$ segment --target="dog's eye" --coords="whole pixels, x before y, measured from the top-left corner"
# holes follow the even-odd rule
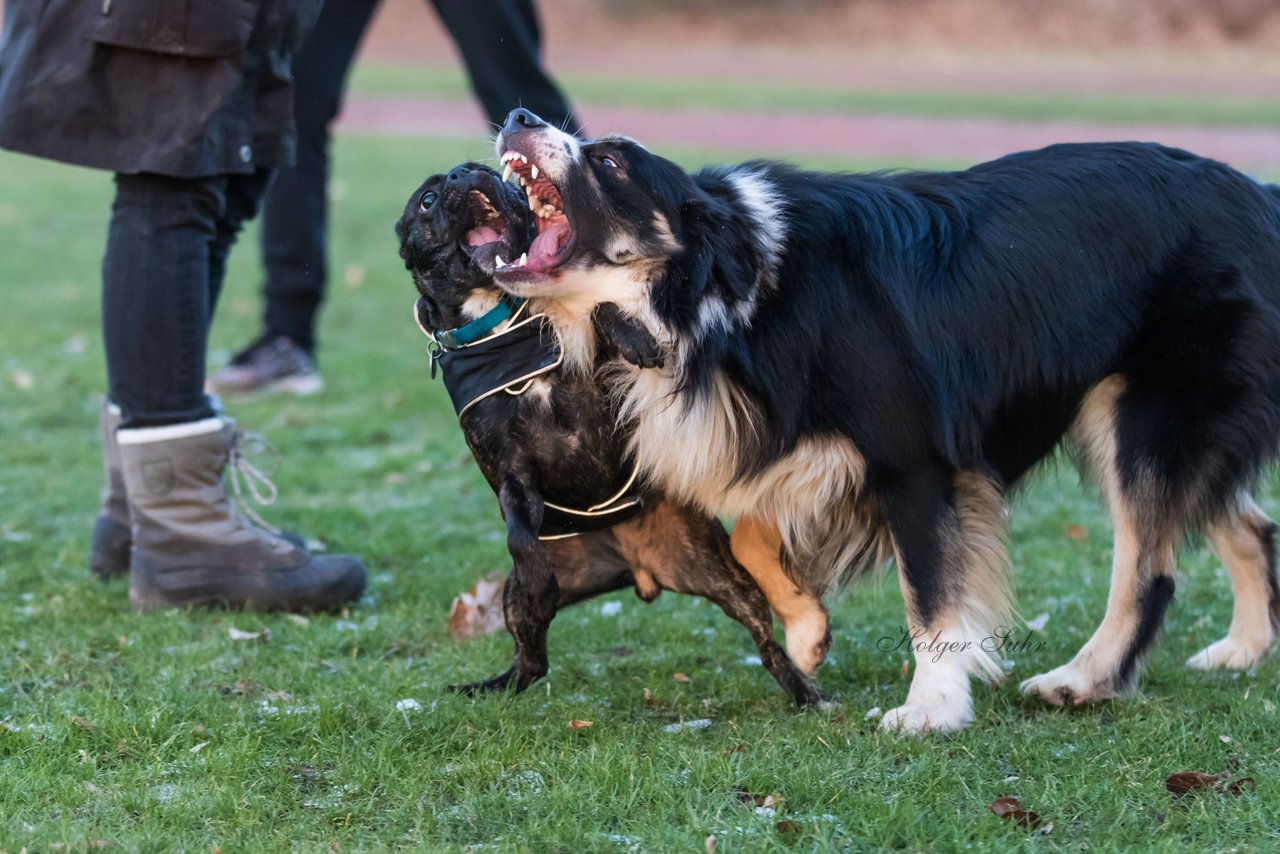
[[[420,197],[420,211],[425,211],[431,207],[437,201],[437,194],[432,191],[427,191]]]
[[[617,169],[619,167],[616,161],[607,155],[601,157],[600,160],[601,164],[612,169]]]

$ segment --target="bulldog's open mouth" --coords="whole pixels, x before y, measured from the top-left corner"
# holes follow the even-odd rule
[[[526,194],[529,209],[534,215],[537,234],[526,253],[498,265],[495,274],[500,280],[509,282],[519,280],[545,279],[572,256],[574,234],[559,191],[535,162],[526,154],[511,148],[502,155],[501,160],[504,165],[503,180],[514,174]]]
[[[459,242],[461,248],[478,268],[490,275],[508,263],[507,259],[514,258],[518,253],[522,257],[528,247],[528,215],[514,206],[519,203],[509,187],[503,184],[493,175],[478,173],[473,187],[466,191],[465,197],[454,204],[466,204],[467,210],[459,215],[464,217],[465,229]]]

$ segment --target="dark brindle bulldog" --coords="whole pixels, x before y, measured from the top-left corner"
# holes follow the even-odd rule
[[[496,677],[454,688],[465,693],[526,688],[548,672],[546,632],[559,607],[631,585],[643,601],[652,601],[664,589],[706,597],[746,628],[759,648],[761,662],[799,705],[825,703],[826,697],[773,640],[770,608],[759,587],[733,557],[726,532],[715,518],[672,501],[637,482],[626,435],[617,429],[617,408],[600,389],[595,374],[617,356],[642,365],[659,362],[657,343],[608,305],[596,309],[591,340],[561,341],[549,317],[530,313],[523,302],[504,296],[492,281],[494,268],[538,250],[539,243],[557,239],[552,228],[538,238],[526,196],[486,166],[467,164],[427,179],[411,198],[397,226],[402,255],[420,294],[415,313],[441,367],[473,457],[499,498],[514,566],[504,590],[504,614],[516,646],[514,665]],[[569,368],[583,361],[563,357],[568,348],[590,351],[591,372]]]

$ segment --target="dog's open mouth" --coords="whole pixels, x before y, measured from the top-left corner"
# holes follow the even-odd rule
[[[500,184],[495,173],[477,179],[460,202],[467,206],[466,218],[467,226],[459,241],[462,248],[478,268],[490,274],[524,251],[527,244],[527,215],[513,206],[518,203],[511,189]],[[454,202],[455,210],[462,206]]]
[[[568,259],[573,249],[573,232],[558,190],[527,155],[511,150],[502,155],[504,181],[514,172],[525,191],[530,211],[534,214],[537,233],[526,254],[497,267],[496,275],[506,278],[547,276]]]

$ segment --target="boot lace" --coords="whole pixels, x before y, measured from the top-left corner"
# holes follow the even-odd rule
[[[260,507],[269,507],[278,499],[278,489],[270,477],[279,469],[281,455],[259,434],[241,431],[236,431],[231,443],[228,466],[233,494],[237,507],[257,525],[276,536],[281,535],[282,530],[268,523],[251,505],[249,498]],[[253,461],[265,457],[271,460],[270,473],[264,471]]]

